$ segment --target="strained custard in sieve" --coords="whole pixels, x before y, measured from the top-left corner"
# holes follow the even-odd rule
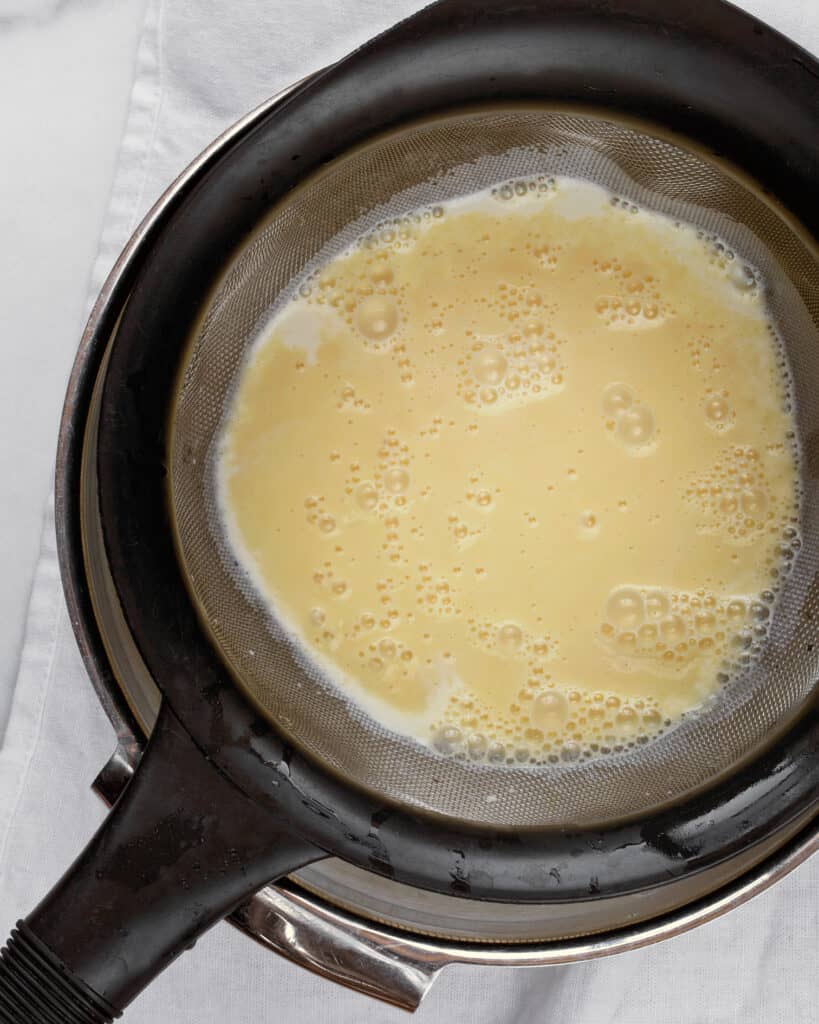
[[[789,378],[759,272],[713,235],[634,204],[588,181],[535,174],[388,220],[303,277],[277,306],[249,352],[224,421],[218,452],[219,498],[229,540],[244,570],[303,652],[337,689],[387,728],[449,753],[495,763],[585,759],[645,742],[711,700],[764,643],[779,582],[798,544],[799,479]]]

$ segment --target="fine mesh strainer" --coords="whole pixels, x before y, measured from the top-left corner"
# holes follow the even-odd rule
[[[581,906],[612,897],[646,897],[674,881],[696,879],[809,820],[817,806],[819,724],[814,698],[818,539],[815,528],[819,274],[810,238],[819,232],[814,183],[819,179],[819,67],[808,55],[728,5],[646,0],[554,0],[548,5],[442,0],[301,86],[185,186],[132,289],[112,342],[78,370],[67,409],[57,509],[74,550],[64,565],[89,554],[75,511],[80,482],[93,463],[111,589],[143,663],[163,695],[159,718],[138,771],[100,830],[66,875],[17,929],[0,959],[0,1022],[108,1022],[199,934],[267,882],[330,855],[405,885],[472,900]],[[245,352],[263,321],[305,272],[385,216],[533,171],[590,178],[632,201],[700,225],[761,270],[789,364],[802,454],[801,551],[782,586],[767,647],[719,702],[642,748],[595,761],[526,767],[477,765],[442,756],[388,733],[348,705],[293,651],[233,562],[214,513],[213,448]],[[80,393],[100,410],[93,442],[72,403]]]
[[[171,436],[170,474],[173,515],[190,588],[236,680],[295,744],[346,779],[385,799],[478,825],[520,829],[606,823],[666,803],[728,771],[790,721],[812,691],[819,654],[809,644],[817,593],[810,588],[817,569],[817,481],[802,459],[802,528],[805,539],[775,607],[770,635],[761,656],[727,687],[725,696],[644,746],[585,762],[513,767],[452,759],[384,728],[350,702],[292,647],[248,576],[238,568],[218,510],[215,462],[220,430],[249,348],[274,309],[289,299],[305,276],[382,221],[504,181],[559,174],[591,180],[623,198],[693,224],[720,239],[760,271],[793,375],[799,437],[810,438],[819,426],[819,262],[800,236],[749,184],[693,152],[639,130],[598,118],[536,108],[506,108],[458,113],[430,119],[374,140],[325,168],[281,202],[235,256],[209,300],[184,363]]]

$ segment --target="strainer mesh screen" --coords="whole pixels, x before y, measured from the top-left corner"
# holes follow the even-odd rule
[[[747,756],[801,707],[813,688],[819,644],[814,654],[812,618],[819,612],[817,488],[813,452],[819,421],[819,269],[812,253],[776,211],[739,180],[693,152],[626,126],[596,118],[529,108],[460,113],[420,122],[375,140],[329,165],[279,204],[232,261],[208,303],[191,344],[178,395],[172,441],[171,482],[178,539],[192,592],[223,656],[238,682],[294,744],[350,781],[395,802],[474,823],[515,829],[599,823],[651,809],[703,784]],[[380,220],[533,173],[586,178],[633,202],[692,223],[720,237],[764,274],[768,301],[783,340],[792,375],[802,457],[802,547],[780,592],[767,645],[755,663],[726,688],[723,698],[639,748],[583,762],[520,766],[477,764],[445,757],[385,729],[349,702],[294,650],[232,555],[220,522],[215,487],[215,455],[223,420],[249,347],[277,304],[286,301],[307,271],[338,253]]]

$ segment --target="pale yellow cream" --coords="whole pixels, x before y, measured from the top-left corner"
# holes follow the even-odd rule
[[[542,179],[510,184],[384,225],[319,271],[277,312],[246,365],[226,425],[218,464],[222,505],[232,544],[280,619],[335,684],[385,725],[446,750],[496,760],[588,755],[655,734],[716,691],[737,651],[764,634],[782,547],[797,535],[798,463],[780,355],[756,274],[713,238],[612,197],[588,182]]]

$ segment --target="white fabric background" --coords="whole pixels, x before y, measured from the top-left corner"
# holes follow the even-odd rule
[[[417,1015],[419,1022],[614,1024],[771,1024],[819,1020],[814,950],[819,933],[819,859],[813,859],[766,894],[719,921],[650,949],[574,967],[508,971],[457,967],[443,973]],[[266,97],[345,52],[420,5],[407,0],[150,0],[140,45],[130,111],[88,305],[122,245],[151,202],[183,166],[218,132]],[[0,755],[0,932],[5,934],[59,876],[102,818],[104,810],[88,786],[114,746],[112,733],[89,684],[75,646],[60,590],[50,509],[46,513],[41,558],[33,588],[23,655],[8,730]],[[172,966],[125,1014],[131,1024],[292,1023],[317,1018],[335,1023],[407,1021],[403,1013],[323,981],[264,950],[222,923]],[[815,0],[747,0],[743,5],[813,50],[819,52],[819,6]]]

